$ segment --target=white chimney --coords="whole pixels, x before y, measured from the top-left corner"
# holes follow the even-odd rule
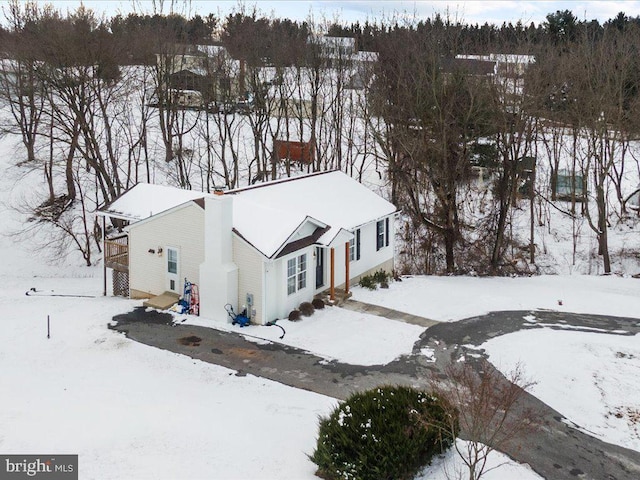
[[[233,213],[233,199],[231,195],[215,195],[205,197],[204,248],[205,261],[200,265],[200,298],[201,303],[200,314],[204,317],[213,318],[226,317],[225,304],[231,304],[237,314],[238,288],[238,268],[233,261],[232,243]]]

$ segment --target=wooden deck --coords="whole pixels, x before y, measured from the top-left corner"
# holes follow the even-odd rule
[[[128,239],[127,234],[104,240],[104,258],[106,267],[111,268],[118,271],[125,272],[129,271]]]

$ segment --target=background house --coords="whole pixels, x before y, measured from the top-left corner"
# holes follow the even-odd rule
[[[225,47],[212,45],[171,44],[164,53],[156,53],[156,65],[166,80],[162,86],[174,93],[172,97],[176,105],[186,107],[200,107],[213,102],[220,104],[236,98],[243,93],[240,62],[231,58]]]

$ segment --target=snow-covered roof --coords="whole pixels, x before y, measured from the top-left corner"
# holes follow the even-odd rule
[[[359,51],[354,54],[354,59],[357,61],[374,63],[378,61],[379,56],[378,52],[364,51]]]
[[[203,53],[207,55],[208,57],[212,57],[218,55],[228,55],[228,52],[224,46],[216,45],[196,45],[195,47],[198,51]]]
[[[314,37],[315,42],[321,44],[334,46],[349,47],[354,48],[356,43],[355,38],[351,37],[341,37],[326,35]]]
[[[395,206],[347,175],[339,171],[332,171],[270,182],[228,192],[234,196],[234,228],[256,248],[268,257],[276,253],[272,246],[282,243],[282,230],[289,230],[289,236],[294,232],[290,227],[300,225],[300,220],[309,216],[331,227],[317,242],[329,245],[342,231],[352,231],[365,224],[398,211]],[[246,224],[251,225],[251,230],[247,229]]]
[[[139,221],[158,214],[177,206],[198,198],[203,198],[206,194],[196,191],[186,190],[168,186],[140,183],[133,187],[122,195],[109,206],[100,210],[97,214],[132,221]]]
[[[298,212],[284,212],[266,205],[254,202],[239,195],[233,197],[233,227],[240,236],[269,258],[273,257],[287,242],[295,231],[308,220],[308,216]]]
[[[351,236],[350,232],[365,224],[396,212],[396,207],[341,171],[332,171],[284,179],[229,191],[227,195],[233,196],[233,229],[246,241],[268,258],[275,258],[287,244],[300,239],[294,235],[308,225],[315,234],[313,243],[329,246],[334,242]],[[159,185],[138,184],[120,197],[108,207],[101,210],[98,214],[124,219],[134,222],[144,220],[193,200],[205,197],[210,194]]]

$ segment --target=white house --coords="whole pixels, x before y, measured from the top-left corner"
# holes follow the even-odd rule
[[[105,266],[113,269],[114,285],[128,281],[128,291],[121,292],[133,298],[147,298],[167,292],[181,293],[185,279],[200,286],[200,315],[213,318],[226,314],[224,307],[229,302],[237,311],[246,304],[253,323],[263,324],[286,316],[303,301],[311,301],[317,294],[327,291],[332,296],[337,288],[346,290],[363,275],[382,269],[390,272],[394,266],[394,228],[395,206],[340,171],[332,171],[285,179],[233,190],[217,195],[146,184],[138,184],[99,213],[104,218],[115,218],[129,222],[124,236],[105,240]]]

